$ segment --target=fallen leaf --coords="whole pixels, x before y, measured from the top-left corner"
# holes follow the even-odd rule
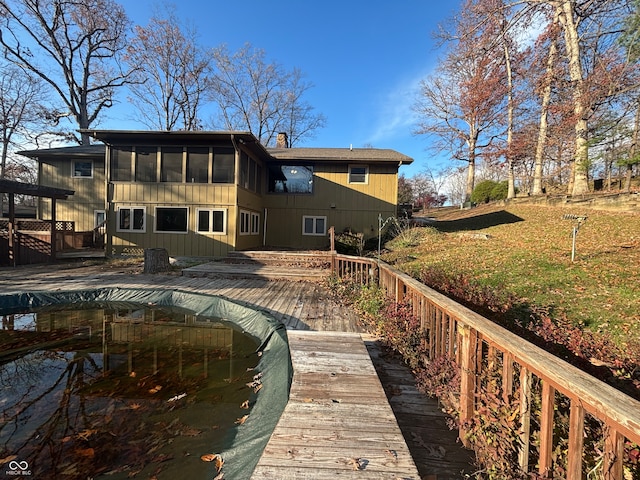
[[[249,400],[245,400],[241,405],[240,408],[243,409],[248,409],[249,407]]]
[[[242,417],[238,418],[235,422],[235,424],[243,425],[246,421],[248,419],[249,415],[245,415]]]
[[[86,429],[77,434],[77,438],[85,441],[89,439],[93,434],[97,433],[97,430],[93,429]]]
[[[133,403],[128,407],[132,410],[136,410],[140,408],[142,406],[138,403]]]
[[[220,472],[224,464],[224,461],[220,455],[217,455],[217,456],[214,461],[215,466],[217,470],[217,472]]]
[[[223,480],[224,476],[224,474],[225,473],[221,472],[217,475],[216,476],[213,480]]]
[[[132,378],[135,378],[136,377],[136,373],[137,372],[134,371],[130,372],[129,376]]]
[[[95,453],[94,449],[92,448],[88,448],[84,449],[76,449],[75,453],[76,452],[79,455],[85,457],[94,457]]]
[[[158,385],[153,388],[149,390],[149,393],[154,394],[158,392],[162,389],[162,386]]]
[[[205,454],[201,456],[201,460],[205,462],[212,462],[220,455],[216,454],[208,453],[210,454]]]
[[[353,468],[353,470],[362,470],[363,468],[363,463],[361,458],[351,458],[349,459],[349,463]]]

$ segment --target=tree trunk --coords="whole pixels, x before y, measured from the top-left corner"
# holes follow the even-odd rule
[[[144,273],[153,274],[170,270],[169,258],[167,250],[163,248],[149,248],[144,250]]]
[[[560,3],[560,19],[563,29],[569,64],[569,75],[572,83],[575,124],[575,144],[572,188],[568,193],[572,195],[581,195],[588,192],[588,115],[583,96],[584,83],[583,72],[580,55],[580,42],[578,34],[578,26],[574,16],[574,1],[565,0]]]
[[[506,38],[503,38],[504,46],[505,67],[507,76],[508,120],[507,131],[507,148],[508,180],[508,189],[507,198],[510,199],[515,198],[515,169],[512,150],[513,136],[514,103],[513,98],[513,78],[510,53],[508,44]]]
[[[633,174],[633,165],[639,162],[637,158],[640,138],[640,97],[637,101],[634,123],[634,127],[631,147],[629,153],[629,161],[627,165],[625,181],[625,192],[630,193],[631,189],[631,182]]]
[[[541,108],[537,142],[535,156],[535,162],[532,195],[541,195],[543,192],[542,181],[544,161],[544,152],[546,147],[546,143],[548,127],[548,113],[551,100],[553,76],[557,57],[557,43],[555,31],[552,34],[547,61],[545,75],[545,83],[541,100]],[[557,9],[553,21],[554,28],[558,22],[558,13]]]

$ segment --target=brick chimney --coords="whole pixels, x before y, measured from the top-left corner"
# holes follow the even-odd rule
[[[281,132],[277,134],[276,143],[276,148],[289,148],[288,136],[286,132]]]

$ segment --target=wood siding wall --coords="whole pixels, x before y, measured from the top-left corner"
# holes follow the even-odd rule
[[[333,225],[338,233],[348,229],[354,232],[364,233],[366,239],[377,236],[379,214],[386,218],[395,214],[397,198],[397,168],[390,166],[369,166],[368,184],[348,184],[348,165],[326,165],[314,167],[314,189],[312,194],[269,194],[264,198],[267,211],[267,245],[277,247],[310,248],[326,248],[329,244],[328,236],[310,236],[302,234],[302,216],[327,216],[327,228]]]
[[[72,190],[76,192],[66,200],[56,201],[56,216],[58,220],[75,222],[75,231],[90,231],[95,227],[94,210],[104,210],[106,197],[105,186],[105,167],[103,158],[93,160],[93,177],[72,177],[73,162],[68,159],[41,161],[40,166],[40,185]],[[51,199],[39,199],[39,217],[46,220],[51,219]]]
[[[128,183],[113,183],[113,199],[108,217],[110,237],[107,241],[110,253],[115,255],[126,254],[142,254],[145,248],[166,248],[170,256],[222,257],[235,247],[237,209],[236,202],[236,185],[206,184],[155,183],[142,184]],[[156,206],[171,207],[188,207],[188,233],[165,233],[155,232],[155,210]],[[226,234],[204,234],[197,232],[197,212],[198,208],[209,209],[218,208],[226,210]],[[145,207],[146,227],[144,232],[119,232],[117,228],[117,209],[132,207]]]

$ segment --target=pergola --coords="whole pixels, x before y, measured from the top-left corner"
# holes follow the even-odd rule
[[[51,251],[50,256],[52,263],[56,258],[56,200],[66,200],[69,196],[74,195],[75,191],[51,187],[30,184],[3,179],[0,179],[0,193],[8,193],[9,205],[8,239],[9,245],[8,252],[10,265],[16,266],[16,256],[15,252],[16,242],[15,194],[26,195],[51,199]]]

